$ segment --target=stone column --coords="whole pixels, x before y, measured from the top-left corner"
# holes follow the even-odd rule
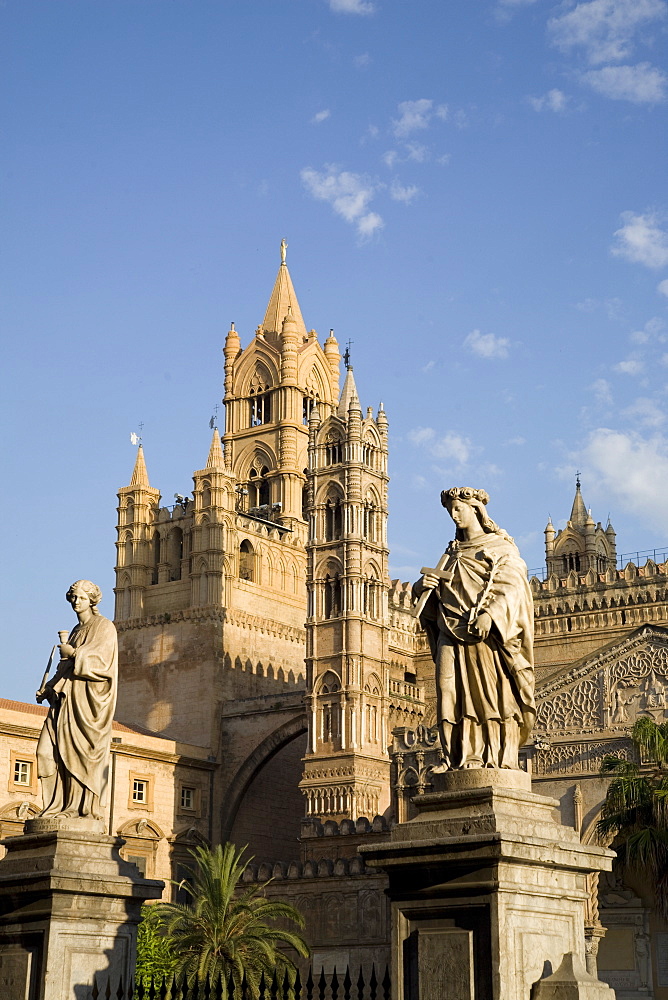
[[[360,849],[367,864],[387,871],[392,910],[393,1000],[531,1000],[614,1000],[614,992],[585,971],[584,906],[588,896],[587,877],[592,871],[610,870],[614,854],[609,849],[582,845],[575,830],[558,822],[558,801],[531,792],[530,776],[524,771],[480,768],[433,774],[436,791],[415,797],[416,817],[393,828],[390,841]]]
[[[109,977],[114,995],[121,979],[126,989],[134,974],[136,954],[136,933],[142,902],[160,897],[165,883],[142,878],[135,865],[122,860],[118,851],[125,841],[102,832],[103,824],[94,819],[54,817],[27,821],[25,835],[2,840],[8,854],[0,862],[0,994],[3,1000],[88,1000],[95,976],[103,990]]]

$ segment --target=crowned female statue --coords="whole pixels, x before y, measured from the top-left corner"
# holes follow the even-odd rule
[[[55,675],[43,684],[37,694],[37,702],[48,701],[49,709],[37,746],[37,766],[42,788],[43,808],[40,817],[83,817],[102,820],[109,768],[111,733],[117,690],[117,635],[114,623],[100,615],[97,606],[102,596],[100,589],[91,581],[79,580],[70,587],[66,596],[77,616],[78,623],[59,647],[61,658]]]
[[[533,657],[533,607],[526,566],[510,536],[489,518],[486,509],[489,498],[485,490],[457,487],[442,492],[441,501],[456,525],[456,535],[435,569],[426,569],[413,590],[418,600],[416,613],[427,634],[436,669],[436,709],[444,759],[442,769],[463,768],[518,768],[518,748],[528,739],[535,717]]]

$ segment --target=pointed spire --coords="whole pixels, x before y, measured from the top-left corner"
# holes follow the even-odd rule
[[[337,415],[342,419],[346,420],[351,403],[355,400],[359,406],[359,401],[352,367],[348,367],[344,384],[341,394]]]
[[[224,468],[224,460],[220,435],[217,427],[215,427],[213,433],[211,444],[207,461],[206,468],[216,469],[220,469]]]
[[[286,255],[287,243],[283,240],[281,246],[281,262],[262,325],[265,333],[281,334],[284,319],[291,311],[291,318],[296,324],[298,333],[306,337],[307,332],[286,262]]]
[[[136,460],[130,484],[132,486],[150,487],[150,484],[144,457],[143,446],[140,444],[138,448]]]
[[[587,510],[584,503],[581,492],[581,485],[578,477],[576,484],[576,492],[569,521],[570,520],[572,524],[578,527],[583,528],[587,522],[588,517]]]

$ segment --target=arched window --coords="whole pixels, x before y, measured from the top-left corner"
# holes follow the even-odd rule
[[[241,542],[239,553],[239,576],[241,580],[254,581],[254,554],[252,545],[247,539]]]
[[[126,566],[131,564],[133,561],[133,536],[132,532],[126,532],[123,541],[123,549],[122,564]]]
[[[339,540],[342,536],[343,512],[343,505],[340,497],[329,497],[326,503],[325,512],[325,541]]]
[[[370,443],[366,441],[363,445],[363,463],[371,468],[375,468],[375,447]]]
[[[363,531],[364,537],[371,542],[376,542],[376,507],[372,500],[368,499],[365,503],[363,514]]]
[[[270,423],[272,419],[271,392],[259,392],[255,394],[251,394],[249,402],[250,408],[250,426],[253,427]]]
[[[326,443],[325,450],[325,461],[326,465],[340,464],[342,460],[342,451],[341,442],[338,440],[331,440]]]
[[[379,611],[379,603],[378,599],[379,593],[379,581],[373,576],[370,578],[366,578],[363,583],[363,612],[365,616],[372,620],[377,620]]]
[[[158,584],[158,566],[160,559],[160,538],[159,533],[155,531],[151,540],[151,584]]]
[[[269,471],[267,466],[262,466],[259,472],[254,468],[250,469],[248,487],[248,500],[249,508],[252,508],[271,504],[270,482],[267,477]]]
[[[338,738],[340,733],[340,708],[338,694],[340,687],[337,676],[328,670],[324,677],[318,693],[320,704],[320,739],[324,742],[332,742]]]
[[[570,553],[563,556],[564,572],[567,573],[573,570],[573,571],[580,572],[580,555],[577,553]]]
[[[309,490],[308,477],[302,488],[302,516],[303,520],[308,520],[309,498]],[[308,475],[308,469],[304,469],[304,474],[306,478]]]
[[[324,582],[324,618],[329,619],[339,617],[342,611],[341,590],[341,583],[338,575],[333,576],[327,575]]]
[[[169,581],[181,580],[181,562],[183,555],[183,531],[179,528],[174,528],[170,533],[168,540]]]
[[[207,508],[211,506],[211,490],[210,483],[205,480],[202,485],[201,502],[202,508]]]

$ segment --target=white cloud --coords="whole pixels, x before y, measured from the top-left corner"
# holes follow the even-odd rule
[[[592,298],[588,298],[580,302],[576,303],[576,308],[583,312],[592,313],[601,308],[603,309],[610,320],[619,320],[622,318],[623,306],[623,301],[615,297],[604,300],[599,300]]]
[[[508,446],[521,446],[526,443],[526,439],[522,436],[516,436],[505,441],[504,444]]]
[[[418,446],[424,446],[433,457],[442,460],[451,460],[461,466],[467,464],[472,448],[471,443],[469,439],[453,431],[448,431],[439,437],[433,427],[419,427],[408,432],[407,436],[412,443]]]
[[[382,160],[388,168],[392,169],[394,165],[400,156],[396,150],[390,150],[383,154]]]
[[[489,360],[507,358],[509,351],[510,342],[507,338],[497,337],[493,334],[481,334],[480,330],[474,329],[471,333],[467,335],[463,342],[464,346],[479,357]]]
[[[354,57],[353,61],[354,67],[361,69],[365,68],[371,64],[371,58],[368,52],[364,52]]]
[[[544,95],[540,97],[528,97],[529,102],[535,111],[549,110],[555,112],[560,112],[565,110],[568,101],[568,97],[560,90],[555,88],[550,90]]]
[[[414,142],[406,143],[407,156],[409,160],[413,160],[417,162],[425,162],[429,155],[429,151],[425,145]]]
[[[593,392],[595,400],[599,405],[611,405],[613,400],[610,383],[605,379],[599,377],[590,387]]]
[[[395,179],[390,188],[390,195],[393,200],[402,202],[408,204],[416,197],[420,190],[417,186],[413,185],[409,186],[403,186]]]
[[[662,228],[656,213],[636,214],[630,211],[622,212],[623,226],[613,233],[616,241],[611,250],[613,255],[623,257],[631,262],[640,263],[650,268],[659,268],[668,265],[668,233]]]
[[[448,118],[448,108],[445,104],[434,106],[433,100],[424,98],[413,101],[406,101],[398,103],[399,118],[392,121],[394,135],[398,138],[405,138],[413,132],[428,128],[434,117],[444,120]]]
[[[668,8],[664,0],[587,0],[577,4],[566,13],[552,18],[548,21],[548,28],[554,44],[564,51],[579,47],[583,49],[590,63],[595,65],[610,61],[619,61],[628,57],[633,50],[634,38],[638,29],[657,19],[664,17]]]
[[[412,443],[419,445],[431,440],[435,437],[435,430],[430,427],[419,427],[408,432],[407,436]]]
[[[636,420],[642,425],[653,428],[659,428],[665,421],[665,415],[655,401],[647,397],[639,397],[632,405],[623,411],[623,415]]]
[[[457,464],[462,465],[466,464],[469,458],[471,447],[470,441],[462,436],[454,432],[448,432],[431,445],[430,450],[433,456],[441,460],[446,459],[454,460]]]
[[[365,176],[342,170],[333,165],[328,165],[322,173],[311,168],[304,168],[301,172],[301,178],[308,191],[314,198],[328,202],[336,213],[348,222],[356,226],[359,236],[363,239],[367,239],[384,224],[380,214],[367,209],[376,192],[377,186]]]
[[[633,376],[641,374],[644,370],[644,366],[643,362],[637,359],[628,359],[618,363],[614,366],[614,370],[622,374],[625,374]]]
[[[666,98],[668,79],[663,71],[645,62],[635,65],[608,66],[582,74],[582,80],[603,96],[615,100],[625,100],[638,104],[654,104],[663,102]]]
[[[323,109],[315,114],[312,118],[311,121],[312,124],[318,124],[328,119],[331,115],[331,111],[328,109]]]
[[[367,0],[328,0],[330,8],[334,13],[359,14],[364,15],[372,13],[375,8],[373,4]]]
[[[384,226],[384,222],[381,216],[375,212],[371,212],[361,216],[357,224],[358,234],[365,239],[369,239],[376,231]]]
[[[655,338],[664,343],[666,338],[663,334],[665,327],[665,322],[659,317],[653,317],[645,323],[643,329],[634,331],[629,335],[632,342],[640,344],[645,344]]]
[[[576,458],[596,479],[599,494],[618,501],[625,509],[632,512],[656,529],[665,537],[668,520],[668,442],[663,434],[657,433],[647,437],[634,433],[625,433],[606,428],[599,428],[592,432],[584,451]]]
[[[659,283],[657,287],[657,291],[664,296],[668,297],[668,279],[664,279]]]

